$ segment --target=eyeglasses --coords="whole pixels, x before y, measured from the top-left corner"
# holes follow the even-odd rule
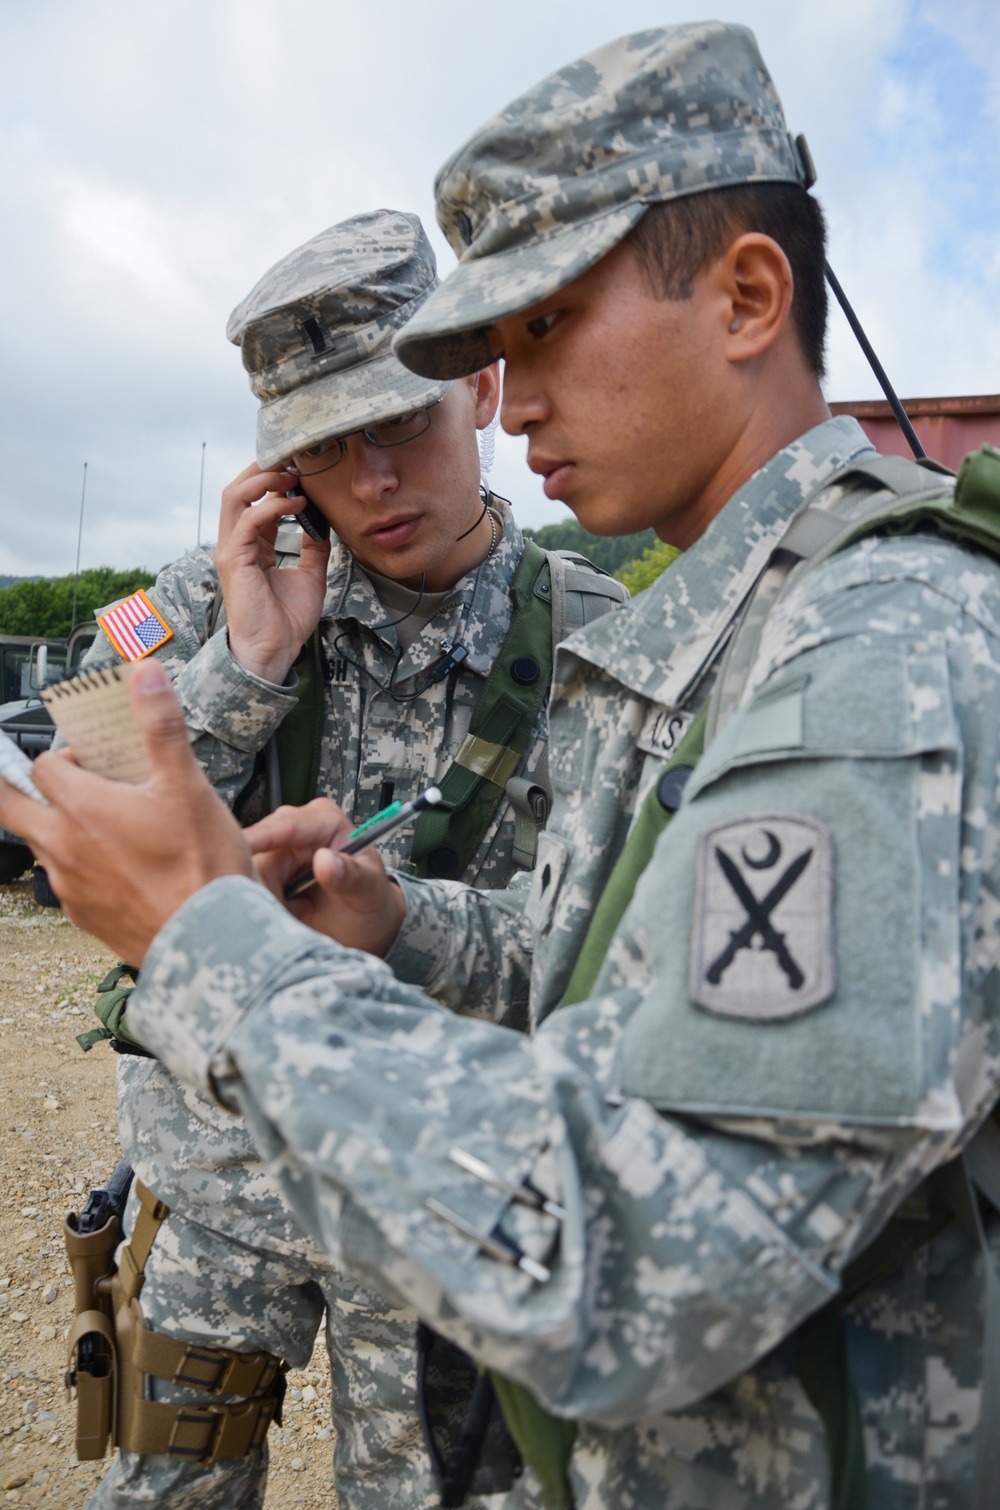
[[[390,419],[378,421],[355,432],[376,448],[386,448],[404,444],[417,438],[430,427],[432,405]],[[284,462],[284,470],[293,475],[306,478],[336,467],[345,455],[347,436],[325,438],[300,452],[295,453]]]

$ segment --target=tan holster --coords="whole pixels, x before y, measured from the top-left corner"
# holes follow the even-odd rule
[[[167,1455],[207,1463],[242,1457],[260,1448],[272,1419],[280,1425],[286,1366],[276,1356],[186,1343],[147,1330],[138,1299],[151,1246],[170,1209],[137,1180],[135,1186],[140,1205],[133,1231],[115,1269],[115,1250],[122,1237],[118,1220],[113,1218],[97,1233],[80,1236],[73,1213],[66,1219],[64,1234],[75,1285],[76,1312],[68,1343],[67,1390],[77,1392],[76,1452],[80,1460],[101,1458],[110,1445],[146,1455]],[[145,1383],[148,1375],[212,1396],[238,1395],[237,1401],[176,1405],[146,1399]]]

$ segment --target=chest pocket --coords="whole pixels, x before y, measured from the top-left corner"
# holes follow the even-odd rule
[[[798,656],[728,722],[698,765],[673,823],[653,854],[606,961],[603,987],[639,983],[643,997],[623,1037],[618,1080],[622,1094],[642,1096],[664,1111],[942,1127],[952,1125],[957,1105],[949,1073],[961,984],[958,894],[961,791],[960,747],[944,654],[903,645],[868,647],[830,643]],[[797,1016],[767,1017],[765,1001],[724,1017],[691,999],[692,940],[703,936],[695,893],[698,857],[710,837],[760,820],[760,832],[775,831],[772,817],[828,830],[832,843],[833,883],[824,893],[829,916],[807,922],[830,929],[831,986]],[[777,910],[771,935],[735,908],[732,924],[733,977],[760,975],[750,951],[774,950],[779,935],[794,955],[796,936]],[[768,884],[747,869],[743,887],[762,896]],[[750,865],[762,850],[749,843]]]

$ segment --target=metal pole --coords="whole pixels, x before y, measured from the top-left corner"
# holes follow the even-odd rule
[[[78,535],[72,606],[71,631],[76,625],[76,619],[78,584],[80,565],[80,560],[85,497],[88,465],[86,460],[83,465],[83,474],[79,516]]]
[[[202,509],[205,462],[206,442],[203,440],[201,450],[201,461],[198,506],[197,547],[201,545],[201,531]]]
[[[890,382],[838,280],[827,261],[825,268],[826,278],[888,401],[891,409],[915,457],[924,458],[926,454],[904,409]]]

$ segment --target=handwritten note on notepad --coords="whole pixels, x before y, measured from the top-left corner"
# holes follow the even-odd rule
[[[135,784],[145,781],[150,774],[150,766],[143,741],[132,715],[127,684],[133,669],[132,664],[123,664],[82,674],[44,689],[40,694],[55,724],[83,768],[112,780]]]

